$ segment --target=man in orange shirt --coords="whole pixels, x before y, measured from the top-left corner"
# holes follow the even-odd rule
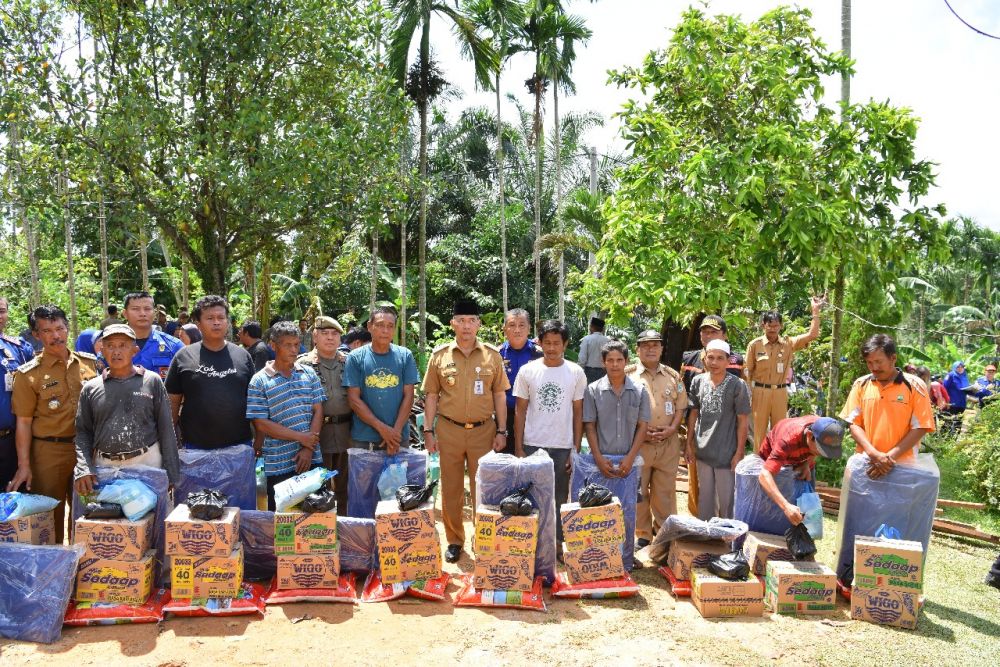
[[[926,386],[915,376],[906,374],[896,367],[896,346],[892,338],[884,334],[877,334],[868,339],[861,350],[870,374],[857,379],[854,383],[840,417],[849,424],[851,434],[857,444],[857,451],[868,455],[871,460],[869,476],[877,479],[887,474],[898,461],[913,461],[922,436],[935,430],[933,414]]]

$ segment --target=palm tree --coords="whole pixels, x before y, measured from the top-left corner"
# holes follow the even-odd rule
[[[395,18],[388,54],[389,67],[399,84],[415,102],[418,110],[420,126],[419,168],[420,172],[419,227],[418,251],[419,255],[419,292],[418,301],[419,323],[419,348],[422,352],[426,347],[426,231],[427,203],[427,116],[430,103],[445,88],[445,82],[432,61],[430,45],[430,28],[433,15],[443,17],[452,24],[453,30],[463,49],[471,55],[478,83],[485,89],[490,89],[490,74],[495,66],[496,55],[490,44],[478,34],[478,27],[467,15],[443,2],[432,0],[389,0],[389,8]],[[418,58],[408,71],[410,48],[414,38],[419,35]]]

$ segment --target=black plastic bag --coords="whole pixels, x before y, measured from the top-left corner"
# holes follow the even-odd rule
[[[785,531],[786,545],[795,560],[801,560],[815,554],[817,550],[815,543],[804,523],[800,523],[791,527]]]
[[[202,520],[215,520],[219,519],[223,516],[224,510],[228,502],[228,496],[216,490],[204,489],[198,492],[190,493],[186,501],[188,505],[191,518]]]
[[[114,519],[119,519],[124,517],[124,513],[120,504],[105,502],[93,502],[86,505],[83,512],[83,516],[87,519],[97,520]]]
[[[720,555],[715,557],[710,560],[707,567],[710,572],[724,579],[735,581],[742,581],[746,579],[750,571],[750,565],[746,557],[742,551],[734,551],[729,553]]]
[[[407,511],[415,509],[424,503],[432,496],[434,490],[439,480],[435,480],[425,486],[410,484],[403,485],[398,488],[395,495],[400,511]]]
[[[534,508],[529,494],[532,484],[528,485],[511,493],[503,498],[500,503],[500,510],[502,515],[507,516],[527,516],[531,514]]]
[[[316,491],[309,494],[301,503],[300,508],[304,513],[326,512],[332,509],[336,506],[336,494],[326,483]]]
[[[600,484],[593,483],[589,482],[580,490],[578,501],[581,507],[594,507],[607,505],[611,503],[613,499],[613,495],[610,489]]]

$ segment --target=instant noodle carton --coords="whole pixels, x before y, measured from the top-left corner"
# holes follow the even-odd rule
[[[81,517],[75,523],[74,542],[85,547],[86,551],[85,558],[90,557],[130,562],[138,561],[143,559],[152,542],[153,512],[134,522],[124,518],[118,519],[88,519]]]
[[[34,514],[25,517],[17,518],[6,521],[0,521],[0,542],[14,542],[37,545],[43,545],[54,544],[54,515],[52,510]]]
[[[172,570],[171,575],[172,588],[171,595],[175,598],[229,598],[238,596],[243,575],[244,563],[242,545],[238,544],[226,557],[186,555],[175,555],[171,557]]]
[[[86,555],[81,561],[77,574],[75,600],[82,602],[97,602],[139,605],[145,603],[151,592],[155,555],[155,550],[149,550],[140,560],[124,561],[107,559]]]
[[[534,556],[497,555],[489,558],[477,558],[475,562],[474,579],[474,587],[478,589],[521,591],[531,591],[534,579]]]
[[[924,554],[921,542],[858,536],[855,540],[854,583],[855,587],[911,592],[919,594],[922,590],[923,564]]]
[[[435,536],[433,543],[426,542],[405,544],[378,545],[379,567],[383,584],[392,584],[424,579],[431,579],[441,576],[441,551],[440,544]]]
[[[756,575],[764,576],[766,572],[766,565],[769,560],[782,561],[789,561],[794,560],[792,554],[788,550],[784,536],[751,531],[747,533],[743,546],[743,552],[751,566],[752,572]],[[814,557],[810,556],[807,560],[812,561]]]
[[[915,629],[917,624],[921,605],[920,597],[917,593],[894,590],[872,589],[853,587],[851,595],[851,618],[878,624],[889,625],[905,629]]]
[[[375,511],[376,531],[376,540],[380,548],[385,547],[400,547],[404,545],[418,544],[424,546],[431,544],[438,545],[438,538],[434,520],[434,505],[429,501],[410,511],[400,511],[396,500],[380,501]]]
[[[567,503],[562,505],[560,510],[565,548],[569,550],[579,550],[591,546],[599,546],[623,543],[626,534],[623,510],[618,498],[614,498],[610,504],[596,507],[580,507],[579,503]]]
[[[221,518],[217,520],[205,521],[191,518],[187,504],[179,504],[165,519],[165,553],[170,555],[213,556],[225,558],[229,556],[239,542],[239,509],[235,507],[226,507]]]
[[[337,516],[335,511],[310,513],[292,511],[294,512],[274,512],[274,549],[276,554],[307,554],[319,552],[328,552],[337,550]]]
[[[730,553],[732,549],[730,545],[720,540],[705,541],[683,540],[676,540],[671,543],[666,563],[677,579],[682,580],[689,580],[691,572],[695,567],[705,567],[713,556]]]
[[[766,594],[765,599],[768,609],[775,613],[793,615],[826,614],[833,612],[836,607],[836,573],[822,563],[796,561],[792,562],[780,561],[770,561],[767,565],[765,582]]]
[[[743,581],[731,581],[717,576],[702,568],[696,568],[691,571],[692,602],[704,618],[747,616],[762,616],[764,607],[763,600],[764,591],[760,580],[751,573]]]
[[[563,560],[569,580],[573,584],[621,577],[625,575],[622,554],[622,544],[593,545],[577,550],[570,550],[564,542]]]
[[[479,507],[476,513],[474,540],[474,551],[477,558],[489,558],[499,555],[507,555],[533,557],[536,551],[538,527],[538,513],[534,512],[527,516],[505,516],[495,507]]]
[[[339,580],[339,545],[335,549],[326,553],[300,554],[278,554],[277,559],[277,569],[276,586],[277,590],[310,589],[337,589]]]

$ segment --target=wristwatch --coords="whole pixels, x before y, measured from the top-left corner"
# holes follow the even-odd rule
[[[506,436],[510,433],[507,432],[509,431],[505,429],[503,430],[497,430],[496,433],[497,435],[501,435]]]

